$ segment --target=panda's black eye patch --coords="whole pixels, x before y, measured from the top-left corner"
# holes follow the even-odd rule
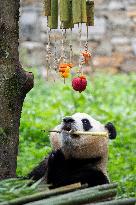
[[[88,119],[82,119],[83,127],[84,131],[87,131],[91,129],[92,127]]]

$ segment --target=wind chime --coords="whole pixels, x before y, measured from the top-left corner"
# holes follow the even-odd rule
[[[61,1],[55,0],[44,0],[45,8],[45,16],[47,16],[47,29],[48,39],[46,57],[47,75],[48,77],[48,72],[52,69],[59,73],[59,74],[64,80],[69,77],[72,70],[74,66],[72,62],[73,53],[72,36],[72,28],[73,30],[75,24],[78,24],[79,34],[79,40],[80,50],[78,67],[76,72],[77,76],[72,79],[72,86],[75,91],[77,91],[81,92],[85,90],[87,85],[87,80],[85,75],[84,74],[84,66],[89,64],[91,58],[91,54],[88,48],[88,34],[89,26],[93,26],[94,24],[94,1],[86,0],[59,0]],[[55,40],[54,45],[54,50],[55,51],[51,52],[51,40],[50,36],[53,29],[61,29],[61,49],[60,56],[58,59],[57,52],[56,39],[53,40]],[[84,49],[82,51],[82,44],[81,40],[82,34],[82,23],[86,23],[86,42],[84,46]],[[69,57],[66,56],[66,51],[65,46],[67,38],[67,29],[70,29],[69,53]],[[60,28],[59,28],[58,23],[58,17],[60,14]],[[53,61],[53,66],[52,64]]]

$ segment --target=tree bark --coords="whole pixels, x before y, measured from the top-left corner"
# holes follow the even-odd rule
[[[15,177],[16,175],[17,155],[18,151],[19,133],[19,129],[21,113],[22,108],[24,99],[27,93],[33,86],[33,77],[32,73],[25,72],[22,68],[19,62],[18,42],[19,36],[19,8],[20,4],[19,0],[0,0],[0,179]]]

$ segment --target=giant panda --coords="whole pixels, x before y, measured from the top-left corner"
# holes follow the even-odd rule
[[[78,182],[81,182],[81,184],[87,183],[89,187],[93,186],[105,184],[110,182],[107,172],[108,148],[108,143],[109,139],[116,139],[116,130],[113,124],[109,122],[105,126],[98,121],[93,118],[89,115],[84,113],[77,113],[71,116],[64,117],[61,123],[53,129],[59,131],[58,133],[51,133],[50,138],[51,145],[53,150],[48,157],[43,160],[27,177],[37,180],[44,176],[48,184],[52,184],[54,188]],[[93,136],[85,135],[80,135],[78,136],[74,134],[75,131],[94,132],[103,132],[108,131],[108,137]]]

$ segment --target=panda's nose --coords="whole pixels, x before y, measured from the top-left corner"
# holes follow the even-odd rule
[[[63,122],[66,123],[71,123],[75,121],[73,118],[68,116],[68,117],[63,118]]]

